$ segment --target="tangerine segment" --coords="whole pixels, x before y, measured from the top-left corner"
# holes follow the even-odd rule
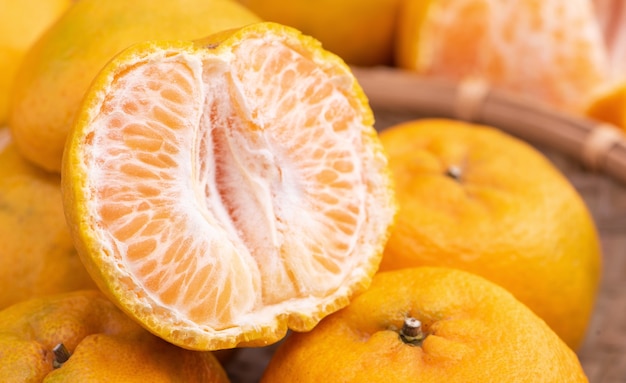
[[[147,328],[173,343],[192,349],[214,349],[272,343],[283,337],[288,327],[298,331],[311,329],[322,317],[346,305],[353,294],[367,287],[376,269],[396,211],[386,159],[373,126],[373,116],[362,91],[346,65],[335,56],[323,50],[317,41],[279,24],[261,23],[219,35],[222,43],[149,42],[130,47],[105,67],[88,93],[66,148],[63,173],[66,213],[80,253],[94,279],[124,309]]]

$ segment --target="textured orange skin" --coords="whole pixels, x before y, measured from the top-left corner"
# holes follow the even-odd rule
[[[348,307],[326,318],[312,332],[291,334],[273,356],[261,380],[262,383],[287,382],[310,383],[326,381],[331,382],[417,382],[421,383],[450,382],[466,382],[571,383],[588,381],[574,352],[539,318],[504,289],[478,276],[454,269],[424,267],[377,273],[369,290],[354,299]],[[409,316],[421,320],[426,336],[421,345],[410,345],[403,342],[399,335],[404,319]]]
[[[610,80],[607,52],[591,1],[581,0],[529,0],[519,3],[504,2],[496,0],[408,0],[401,3],[397,23],[395,41],[395,57],[397,67],[417,71],[422,75],[456,82],[469,78],[480,78],[490,85],[571,113],[581,114],[589,95]]]
[[[0,236],[0,309],[31,297],[95,287],[75,249],[64,216],[59,175],[47,173],[25,160],[18,152],[14,144],[9,141],[6,147],[0,150]],[[7,133],[7,128],[1,128],[0,135]]]
[[[575,350],[582,343],[593,308],[600,279],[601,251],[594,222],[583,200],[559,171],[542,155],[529,145],[492,128],[445,120],[421,120],[399,125],[382,132],[381,139],[387,151],[396,186],[400,208],[396,227],[387,244],[380,269],[387,270],[418,266],[442,266],[455,267],[476,273],[506,288],[542,318]],[[457,166],[461,173],[459,181],[446,174],[450,166]]]
[[[0,126],[4,126],[7,121],[11,89],[14,78],[24,56],[28,50],[41,34],[45,32],[54,22],[71,4],[71,0],[24,0],[20,1],[0,1]]]
[[[223,369],[212,354],[188,351],[174,346],[148,333],[120,311],[97,290],[82,290],[74,292],[27,300],[0,311],[0,381],[23,382],[176,382],[206,382],[227,383],[228,379]],[[54,370],[52,349],[59,343],[63,343],[72,355],[60,368]]]

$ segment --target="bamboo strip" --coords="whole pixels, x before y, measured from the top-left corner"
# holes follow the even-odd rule
[[[373,108],[382,110],[403,112],[410,111],[421,117],[437,117],[458,119],[495,127],[529,142],[555,149],[579,161],[591,171],[603,172],[621,182],[626,183],[626,140],[622,131],[615,127],[590,119],[561,112],[533,100],[501,90],[487,87],[483,89],[472,80],[462,83],[423,77],[411,72],[385,67],[364,69],[353,67],[353,72],[368,97]],[[468,94],[476,99],[467,100]]]

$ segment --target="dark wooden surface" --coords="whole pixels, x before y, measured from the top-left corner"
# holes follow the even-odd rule
[[[603,276],[599,295],[586,340],[578,354],[584,369],[591,383],[615,383],[626,382],[626,185],[612,179],[605,175],[591,172],[584,168],[578,160],[567,156],[552,149],[534,145],[543,153],[566,175],[585,200],[593,216],[600,234],[603,251]],[[258,381],[276,346],[271,346],[266,348],[238,350],[234,357],[225,367],[234,383],[250,383]],[[387,112],[375,109],[377,129],[383,129],[394,124],[419,117],[410,113]]]
[[[549,150],[543,150],[572,182],[585,200],[593,215],[600,234],[603,250],[603,278],[601,284],[601,289],[585,343],[578,354],[591,383],[611,383],[626,382],[626,189],[625,185],[601,175],[588,172],[573,161]]]

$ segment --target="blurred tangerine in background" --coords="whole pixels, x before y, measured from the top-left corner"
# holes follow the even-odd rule
[[[538,100],[560,110],[580,114],[593,91],[608,81],[608,58],[601,31],[595,15],[593,4],[588,0],[536,0],[514,1],[492,0],[407,0],[401,4],[396,34],[396,65],[401,68],[412,70],[425,76],[460,81],[466,78],[480,78],[492,86],[507,90],[526,98]]]
[[[326,49],[340,56],[350,65],[368,66],[393,64],[393,50],[398,9],[401,0],[288,0],[238,0],[243,4],[264,19],[293,27],[320,40]]]
[[[71,5],[71,0],[22,0],[18,1],[4,0],[0,2],[0,127],[7,122],[10,89],[15,75],[25,54],[31,46],[61,15]]]
[[[481,382],[552,383],[559,382],[584,383],[588,381],[576,355],[544,322],[503,288],[477,275],[450,268],[419,267],[377,273],[369,290],[355,298],[349,306],[327,317],[311,332],[291,334],[277,349],[262,377],[261,383],[373,382],[398,383],[410,382],[427,383],[449,382],[454,383]]]

